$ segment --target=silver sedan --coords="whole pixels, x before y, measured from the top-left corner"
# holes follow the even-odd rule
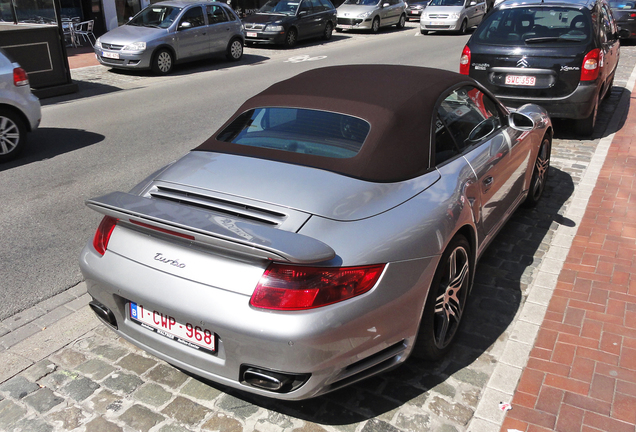
[[[439,359],[448,351],[460,325],[478,258],[519,205],[534,206],[542,195],[548,174],[552,134],[551,120],[541,107],[527,104],[512,113],[474,80],[452,72],[408,66],[358,65],[314,69],[279,83],[246,101],[213,136],[181,159],[149,176],[130,192],[114,192],[86,201],[89,207],[105,215],[94,237],[81,252],[80,263],[96,314],[115,332],[148,352],[198,376],[245,391],[279,399],[300,400],[332,391],[399,365],[412,355],[426,360]]]
[[[215,54],[224,53],[229,61],[236,61],[242,58],[244,42],[243,25],[234,11],[225,4],[214,2],[185,0],[156,3],[144,9],[124,25],[110,31],[98,38],[94,46],[96,56],[101,65],[124,69],[151,69],[158,74],[169,74],[175,63],[199,59]]]

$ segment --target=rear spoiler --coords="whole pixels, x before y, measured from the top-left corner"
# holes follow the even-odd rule
[[[168,201],[161,201],[121,192],[114,192],[103,196],[87,200],[86,205],[102,214],[116,218],[125,223],[131,221],[140,222],[193,237],[195,242],[255,257],[300,264],[316,263],[332,259],[336,256],[334,250],[323,242],[307,236],[228,217],[211,213],[203,210]]]

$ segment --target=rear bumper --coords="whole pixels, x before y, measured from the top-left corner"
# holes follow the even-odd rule
[[[551,117],[556,118],[579,119],[587,118],[592,113],[598,92],[598,82],[590,82],[592,83],[579,84],[575,91],[565,97],[555,98],[524,98],[505,96],[507,95],[494,92],[498,99],[507,106],[517,108],[525,104],[530,103],[539,105],[546,109]]]
[[[424,267],[427,280],[432,278],[436,263],[434,257],[389,264],[377,285],[370,292],[350,300],[314,310],[283,313],[256,309],[249,305],[249,295],[233,292],[150,268],[109,250],[104,256],[98,255],[89,243],[80,255],[80,267],[86,279],[89,294],[112,312],[117,324],[115,332],[141,348],[171,364],[217,383],[264,396],[287,400],[300,400],[320,395],[399,364],[408,358],[414,341],[423,304],[421,287],[414,284],[403,290],[398,288],[408,274],[416,282]],[[217,350],[213,354],[195,349],[144,328],[131,320],[129,305],[131,300],[147,309],[164,312],[176,318],[178,323],[192,322],[212,331],[217,337]],[[301,388],[286,393],[277,393],[253,387],[241,380],[241,372],[246,365],[277,372],[311,375]],[[384,297],[388,291],[404,293],[391,299]]]

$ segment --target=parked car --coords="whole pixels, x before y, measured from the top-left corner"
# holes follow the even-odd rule
[[[425,9],[428,4],[430,0],[424,0],[422,1],[415,1],[406,3],[406,8],[407,20],[414,19],[419,21],[424,9]]]
[[[576,119],[576,131],[582,135],[592,135],[600,102],[610,92],[619,58],[620,47],[617,28],[607,3],[602,0],[535,0],[530,2],[518,3],[507,1],[496,7],[471,37],[464,49],[460,61],[460,73],[473,77],[489,89],[506,105],[515,107],[528,103],[536,103],[544,107],[552,117]]]
[[[404,28],[406,20],[406,5],[403,0],[347,0],[337,8],[337,31],[350,30],[369,30],[376,34],[382,27],[394,25],[398,28]]]
[[[479,25],[486,13],[487,6],[485,0],[431,0],[420,19],[420,32],[425,35],[432,31],[453,31],[465,34],[469,28]]]
[[[121,337],[178,367],[218,383],[267,397],[296,400],[317,396],[397,366],[412,354],[422,359],[440,359],[449,349],[460,324],[478,258],[519,204],[534,206],[544,191],[550,160],[552,125],[547,113],[537,105],[526,105],[512,113],[473,79],[448,71],[399,65],[355,65],[313,69],[274,85],[245,102],[215,134],[184,157],[154,173],[128,193],[115,192],[86,201],[89,207],[105,215],[94,237],[81,252],[80,263],[96,314]]]
[[[614,0],[609,0],[610,7],[616,23],[621,30],[626,30],[629,34],[629,35],[624,31],[622,38],[628,39],[632,39],[636,38],[636,1]]]
[[[155,3],[142,10],[127,23],[110,31],[98,38],[94,46],[96,57],[101,64],[112,68],[131,69],[151,69],[158,74],[169,74],[176,63],[199,59],[224,52],[229,61],[239,61],[243,55],[244,37],[242,23],[233,10],[223,3],[202,1],[176,0]]]
[[[294,47],[299,40],[321,37],[326,40],[331,39],[336,22],[336,10],[330,0],[270,0],[253,15],[246,16],[243,21],[245,27],[247,43],[272,44],[281,44],[287,47]]]
[[[6,162],[17,157],[24,147],[27,139],[27,133],[33,131],[39,126],[41,119],[41,106],[38,98],[32,94],[30,87],[27,73],[18,63],[14,62],[4,50],[0,49],[0,162]]]

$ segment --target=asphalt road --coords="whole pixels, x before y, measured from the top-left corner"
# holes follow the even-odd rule
[[[84,206],[85,199],[116,190],[126,191],[154,171],[195,147],[215,131],[238,107],[244,100],[274,83],[306,70],[330,65],[379,63],[427,66],[457,71],[459,55],[469,36],[451,35],[420,35],[415,23],[409,23],[404,30],[387,29],[376,35],[336,33],[331,41],[303,43],[293,50],[270,48],[247,48],[243,59],[237,63],[228,63],[219,58],[179,67],[171,77],[155,77],[147,73],[119,75],[104,68],[105,82],[110,78],[129,78],[132,83],[124,89],[110,88],[102,94],[74,96],[71,100],[43,100],[43,119],[40,129],[30,135],[28,144],[20,159],[0,166],[0,316],[1,320],[82,282],[77,260],[80,250],[92,236],[101,217]]]

